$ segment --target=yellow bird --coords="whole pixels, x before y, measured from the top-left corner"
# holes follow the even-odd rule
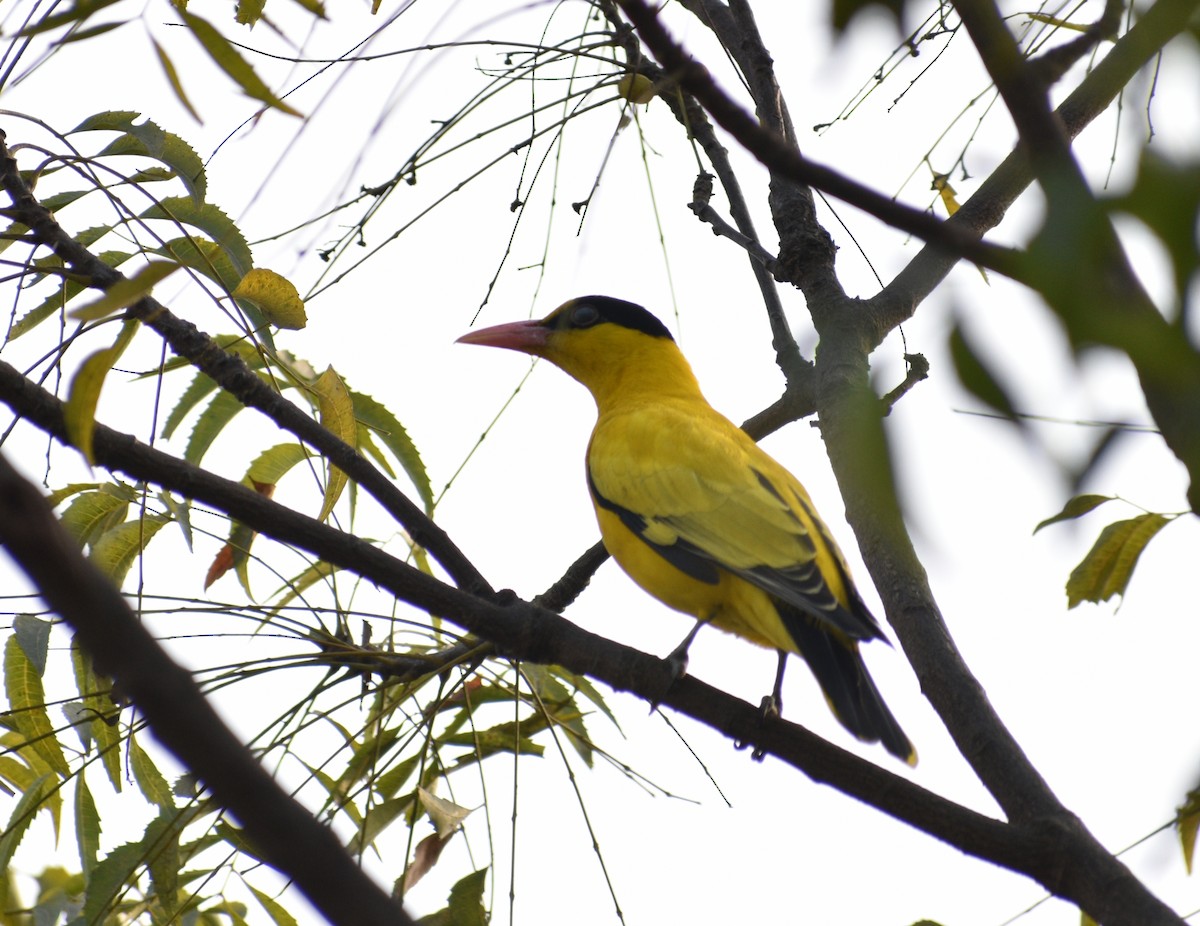
[[[914,765],[917,753],[882,699],[859,654],[858,641],[886,638],[855,589],[842,555],[798,480],[706,401],[690,367],[665,326],[639,305],[604,296],[590,296],[569,301],[541,320],[505,324],[465,334],[459,342],[512,349],[547,359],[590,389],[599,413],[585,457],[588,485],[605,547],[638,585],[670,607],[696,617],[697,624],[672,655],[682,675],[688,647],[699,628],[708,623],[779,652],[779,668],[772,696],[764,701],[764,709],[778,709],[786,654],[797,653],[808,663],[837,719],[854,735],[865,742],[881,742],[889,752]]]

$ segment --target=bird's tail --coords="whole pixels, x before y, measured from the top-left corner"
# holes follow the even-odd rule
[[[864,742],[880,742],[891,753],[914,767],[918,758],[915,749],[884,702],[868,671],[855,643],[850,641],[843,642],[802,612],[776,600],[782,617],[800,652],[816,678],[834,714],[847,730]]]

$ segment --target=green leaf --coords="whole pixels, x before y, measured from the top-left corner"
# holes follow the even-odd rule
[[[139,519],[126,522],[102,535],[91,547],[89,558],[100,570],[110,577],[115,585],[121,586],[130,568],[152,539],[170,519],[163,515],[148,514]]]
[[[297,116],[301,114],[276,96],[255,72],[229,41],[222,36],[209,22],[180,8],[181,17],[215,63],[249,96],[290,115]]]
[[[292,601],[313,585],[338,572],[340,568],[324,561],[318,561],[307,568],[278,589],[272,597],[279,595],[270,613],[271,618],[276,616]]]
[[[1138,559],[1148,542],[1173,518],[1157,513],[1149,513],[1106,526],[1089,552],[1071,574],[1067,583],[1068,607],[1073,608],[1083,601],[1099,603],[1119,594],[1124,594]]]
[[[28,614],[18,614],[14,619],[14,634],[25,655],[40,677],[44,676],[48,652],[50,634],[52,623]]]
[[[0,872],[7,873],[13,856],[38,809],[50,792],[57,785],[53,775],[46,774],[37,778],[27,787],[14,808],[0,837]]]
[[[312,454],[301,444],[292,442],[276,445],[261,453],[249,466],[245,478],[259,484],[276,485],[290,469],[310,458]]]
[[[1035,534],[1045,527],[1052,524],[1081,517],[1108,501],[1114,500],[1114,496],[1107,496],[1091,494],[1086,494],[1071,498],[1059,513],[1038,523],[1033,532]]]
[[[68,303],[90,287],[83,282],[75,279],[65,278],[60,287],[37,306],[27,312],[13,324],[9,331],[9,340],[14,340],[31,330],[48,318],[64,310]],[[134,255],[128,252],[118,251],[105,251],[97,256],[106,264],[115,268]]]
[[[92,321],[101,319],[131,306],[150,294],[155,285],[180,268],[181,264],[164,261],[154,261],[147,264],[131,277],[120,279],[107,290],[102,297],[69,313],[71,318],[82,321]]]
[[[387,408],[370,396],[351,390],[350,394],[353,404],[355,417],[359,423],[371,429],[397,459],[416,488],[427,513],[432,512],[434,498],[428,475],[417,448],[400,422]]]
[[[950,334],[949,349],[960,382],[975,397],[1002,416],[1017,424],[1021,421],[1012,402],[1004,388],[968,341],[961,326],[956,322]]]
[[[83,873],[88,877],[97,863],[101,830],[101,821],[93,798],[87,784],[85,775],[82,770],[75,778],[75,801],[74,810],[77,842]]]
[[[232,294],[235,298],[247,300],[259,308],[268,322],[279,328],[295,330],[303,329],[307,323],[304,304],[295,286],[283,276],[266,269],[254,268],[244,275]]]
[[[79,494],[63,512],[61,522],[70,534],[83,546],[92,544],[102,535],[125,521],[131,500],[113,491],[106,491],[107,486],[98,490]]]
[[[4,663],[5,687],[10,709],[9,716],[26,744],[55,772],[65,778],[69,776],[69,768],[46,710],[44,691],[39,674],[26,655],[14,634],[6,640]]]
[[[280,904],[273,898],[257,889],[248,883],[247,886],[253,894],[255,898],[267,913],[276,926],[298,926],[297,920]]]
[[[206,176],[203,162],[191,146],[176,134],[165,131],[150,119],[137,124],[133,121],[142,114],[131,112],[109,112],[93,115],[74,131],[121,131],[121,136],[100,152],[98,156],[127,155],[149,157],[162,163],[172,170],[186,188],[195,205],[200,206],[204,201],[207,190]],[[151,39],[162,63],[165,54],[155,41]]]
[[[341,378],[332,367],[328,367],[311,386],[317,395],[320,421],[325,428],[352,446],[357,434],[354,408],[350,394]],[[317,520],[324,521],[332,511],[348,480],[346,474],[330,464],[327,468],[326,485],[323,504]]]
[[[163,810],[146,828],[142,841],[143,852],[146,859],[154,895],[169,918],[177,912],[181,865],[180,839],[183,828],[192,817],[187,811]]]
[[[119,727],[120,712],[111,696],[112,685],[111,680],[95,674],[91,658],[80,646],[77,639],[72,640],[71,654],[77,689],[83,702],[92,711],[91,732],[98,749],[101,760],[115,791],[119,793],[123,790],[122,745],[125,741]]]
[[[113,849],[93,869],[88,880],[86,896],[81,920],[87,923],[102,923],[110,921],[105,914],[110,911],[127,884],[133,881],[143,859],[144,851],[140,842],[124,844]]]
[[[151,35],[150,40],[161,67],[176,98],[180,103],[197,122],[202,124],[203,122],[197,111],[190,101],[183,87],[176,68],[173,62],[167,53],[157,41]],[[202,194],[197,201],[203,200]]]
[[[184,453],[184,459],[190,463],[198,465],[216,438],[224,428],[244,407],[240,401],[230,393],[222,391],[217,394],[202,413],[194,426]]]
[[[161,246],[148,252],[172,259],[218,284],[224,292],[232,292],[242,275],[237,268],[235,259],[216,242],[198,236],[182,236],[170,240]],[[181,358],[177,362],[188,363]]]
[[[253,262],[249,245],[235,223],[221,210],[210,203],[197,204],[189,197],[173,197],[162,200],[143,211],[139,217],[147,220],[156,219],[166,220],[193,227],[203,232],[224,251],[231,261],[238,280],[251,269]]]
[[[124,323],[121,332],[111,347],[94,352],[83,363],[72,379],[63,409],[64,422],[69,442],[81,451],[88,463],[94,465],[95,461],[92,444],[96,421],[96,412],[100,395],[106,376],[136,334],[139,323],[131,320]]]
[[[59,489],[51,490],[47,496],[47,500],[51,508],[56,508],[65,500],[74,495],[99,489],[102,484],[93,482],[91,483],[75,483],[69,484]]]
[[[75,4],[65,11],[47,16],[36,22],[16,32],[14,37],[27,37],[47,32],[64,25],[75,24],[80,24],[92,15],[120,0],[78,0]]]
[[[476,871],[459,880],[452,888],[449,895],[448,909],[453,926],[487,926],[488,916],[482,902],[483,893],[485,888],[487,868]]]
[[[141,792],[151,803],[168,812],[174,811],[176,807],[172,791],[165,778],[149,756],[140,746],[134,737],[129,737],[129,756],[135,780]]]

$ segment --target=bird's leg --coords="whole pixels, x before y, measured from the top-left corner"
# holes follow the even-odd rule
[[[688,651],[699,630],[712,620],[712,616],[706,616],[698,619],[685,638],[664,659],[671,670],[671,680],[662,694],[652,700],[651,705],[651,714],[655,711],[662,699],[678,679],[682,678],[686,673],[688,662]]]
[[[712,620],[712,616],[706,616],[697,619],[695,624],[684,638],[668,655],[665,660],[672,669],[675,679],[682,678],[686,673],[689,659],[688,654],[689,649],[700,629]]]
[[[762,699],[760,710],[764,720],[770,716],[780,716],[782,709],[782,686],[788,653],[782,649],[778,651],[778,661],[777,672],[772,693]]]
[[[787,651],[780,649],[778,653],[778,660],[777,671],[772,693],[762,699],[760,710],[760,724],[764,723],[768,718],[781,716],[782,706],[782,684],[788,655]],[[760,747],[756,747],[751,754],[751,759],[762,762],[766,751]]]

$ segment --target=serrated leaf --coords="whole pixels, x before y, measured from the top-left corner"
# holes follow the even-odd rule
[[[259,308],[268,322],[278,328],[294,330],[303,329],[307,323],[304,303],[294,285],[284,277],[272,271],[261,268],[254,268],[244,275],[232,294],[236,298],[247,300]]]
[[[332,367],[328,367],[311,386],[317,396],[320,422],[328,430],[352,446],[357,434],[357,424],[355,420],[355,409],[350,394],[341,378]],[[346,485],[348,478],[345,473],[330,464],[327,468],[326,485],[323,504],[317,520],[323,521],[328,517]]]
[[[1081,517],[1103,504],[1114,499],[1115,497],[1092,494],[1087,494],[1072,497],[1059,513],[1038,523],[1033,532],[1035,534],[1045,527],[1052,524]]]
[[[165,778],[149,756],[140,746],[134,736],[129,737],[129,757],[135,780],[142,794],[153,804],[165,811],[174,811],[176,807],[172,791]]]
[[[69,497],[85,492],[94,491],[100,487],[101,483],[73,483],[51,491],[47,494],[47,501],[52,509],[55,508]]]
[[[96,412],[101,391],[108,373],[136,334],[139,323],[131,320],[124,323],[121,332],[112,346],[92,353],[83,363],[72,379],[63,408],[64,423],[69,442],[80,450],[90,465],[95,463],[92,444],[96,421]]]
[[[276,926],[298,926],[297,920],[277,901],[249,884],[247,885],[254,897],[267,913]]]
[[[96,865],[99,849],[100,836],[102,831],[100,818],[93,797],[87,784],[85,775],[82,770],[75,778],[75,796],[74,811],[77,843],[83,874],[87,877]]]
[[[72,660],[77,689],[82,700],[92,711],[91,734],[97,745],[102,764],[115,791],[119,793],[123,790],[122,755],[121,747],[124,741],[118,722],[120,712],[111,697],[112,681],[95,674],[90,656],[82,650],[77,640],[73,639],[71,648]]]
[[[487,868],[483,868],[467,875],[458,881],[450,890],[448,908],[453,926],[487,926],[488,916],[482,902],[483,893],[486,885]]]
[[[5,687],[10,709],[9,715],[25,743],[55,772],[65,778],[69,776],[69,768],[46,709],[44,691],[39,675],[13,634],[6,642],[4,664]]]
[[[46,774],[37,778],[27,787],[14,808],[0,837],[0,872],[7,873],[14,854],[38,809],[51,789],[55,788],[56,782],[53,775]]]
[[[168,220],[184,225],[189,225],[203,232],[224,251],[231,261],[239,279],[251,269],[253,262],[249,246],[237,225],[220,209],[211,203],[196,204],[190,197],[172,197],[160,201],[142,212],[139,218]]]
[[[190,517],[191,503],[187,500],[177,500],[168,492],[164,490],[157,493],[157,497],[166,510],[172,521],[180,526],[189,552],[193,551],[193,538]]]
[[[201,274],[219,285],[224,292],[232,292],[242,275],[238,270],[234,258],[216,242],[199,236],[182,236],[170,240],[161,246],[148,252],[173,259],[184,266]],[[186,365],[187,360],[180,359]]]
[[[201,414],[194,426],[184,452],[184,460],[197,466],[213,442],[224,428],[244,407],[240,401],[230,393],[222,391],[217,394]]]
[[[1002,416],[1019,425],[1021,420],[1007,392],[967,339],[961,326],[956,322],[951,332],[949,340],[950,353],[960,382],[973,396]]]
[[[1172,518],[1156,513],[1149,513],[1106,526],[1089,552],[1071,574],[1067,584],[1068,608],[1073,608],[1083,601],[1099,603],[1119,594],[1123,595],[1139,558],[1146,545]]]
[[[179,136],[166,131],[148,119],[139,124],[133,122],[142,114],[125,112],[100,114],[89,122],[87,130],[109,130],[123,133],[96,156],[113,156],[126,155],[148,157],[158,161],[170,168],[183,184],[197,207],[204,202],[207,190],[206,176],[203,162],[193,149]],[[159,55],[161,64],[165,54],[155,41],[154,46]]]
[[[266,0],[238,0],[236,11],[236,20],[238,23],[252,27],[258,22],[262,15],[265,5]]]
[[[181,867],[180,838],[182,830],[190,816],[186,811],[164,810],[148,824],[143,836],[142,845],[150,876],[154,896],[168,917],[173,917],[178,907],[178,900]]]
[[[101,298],[70,312],[69,317],[82,321],[92,321],[101,319],[129,307],[150,294],[155,285],[180,268],[181,264],[165,261],[151,261],[131,277],[127,277],[119,280],[109,288]]]
[[[28,614],[18,614],[14,619],[14,635],[39,677],[44,676],[48,652],[49,641],[52,623]]]
[[[313,456],[303,445],[293,442],[276,445],[261,453],[250,465],[244,478],[257,483],[276,485],[289,470]]]
[[[176,68],[170,57],[158,42],[151,35],[150,40],[160,65],[177,100],[198,123],[203,124],[203,121],[188,97],[183,87]],[[204,199],[202,194],[197,201]]]
[[[90,544],[107,532],[125,521],[130,501],[111,493],[102,491],[83,492],[72,501],[61,516],[61,522],[71,535],[83,546]]]
[[[91,547],[89,554],[90,561],[111,578],[114,584],[120,587],[132,565],[143,552],[150,541],[170,520],[166,516],[148,514],[136,520],[126,522],[102,535]]]
[[[109,921],[105,914],[110,910],[127,883],[132,881],[143,860],[143,849],[140,841],[117,846],[95,865],[88,880],[86,897],[82,914],[83,921],[87,923],[101,923]]]
[[[434,499],[427,471],[416,447],[401,423],[385,406],[369,396],[352,390],[350,394],[353,404],[355,417],[359,423],[371,429],[397,459],[417,490],[427,513],[432,511]]]
[[[262,80],[229,41],[207,21],[180,8],[181,17],[213,61],[249,96],[290,115],[297,116],[301,114],[276,96]]]

